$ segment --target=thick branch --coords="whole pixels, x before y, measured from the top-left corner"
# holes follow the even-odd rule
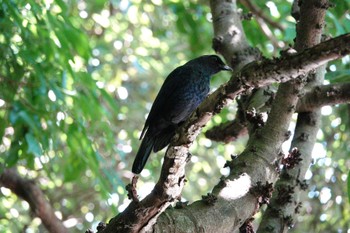
[[[320,85],[315,87],[309,91],[299,100],[295,111],[299,113],[304,112],[310,112],[318,109],[324,106],[340,104],[349,103],[350,101],[350,83],[337,83],[339,84]],[[219,141],[227,143],[237,140],[238,138],[247,134],[247,123],[237,118],[232,121],[223,123],[210,129],[205,133],[206,137],[210,139],[215,141]]]
[[[324,106],[331,105],[341,104],[350,102],[350,83],[336,83],[338,84],[323,85],[314,87],[311,91],[307,92],[298,103],[297,108],[297,112],[310,112],[318,109]]]
[[[263,192],[264,188],[261,186],[261,192],[253,192],[254,189],[258,190],[259,183],[268,185],[276,180],[278,176],[276,171],[276,167],[274,163],[275,155],[279,154],[281,145],[285,139],[285,134],[287,131],[290,120],[293,114],[289,106],[297,101],[297,93],[288,86],[279,92],[273,105],[270,116],[265,127],[260,129],[251,137],[245,150],[239,157],[228,164],[232,169],[230,175],[226,178],[221,180],[212,193],[217,199],[210,208],[202,201],[198,201],[186,208],[185,215],[190,217],[187,223],[193,221],[192,226],[188,229],[194,229],[194,232],[234,232],[249,218],[258,210],[260,196],[269,195]],[[176,228],[182,228],[176,221],[171,221]],[[168,219],[164,218],[160,219],[160,224]],[[220,224],[214,224],[219,222]]]
[[[153,191],[144,199],[138,203],[132,202],[125,211],[112,220],[103,232],[136,232],[148,224],[152,225],[155,221],[158,215],[179,197],[184,184],[185,168],[189,148],[204,125],[210,120],[213,115],[217,113],[233,99],[246,90],[253,87],[259,87],[276,82],[285,82],[296,78],[301,75],[303,75],[328,61],[336,59],[350,53],[350,33],[328,41],[312,48],[297,54],[272,60],[265,60],[258,62],[252,63],[243,68],[242,71],[233,75],[229,82],[223,85],[208,97],[191,116],[179,129],[175,138],[167,150],[160,178]]]
[[[232,1],[212,0],[210,3],[211,10],[213,17],[214,38],[213,39],[213,49],[218,53],[222,54],[227,62],[233,69],[238,70],[248,63],[249,63],[260,58],[260,52],[256,49],[249,46],[246,39],[241,22],[241,15],[236,6],[236,1]]]
[[[205,136],[209,139],[216,141],[227,143],[234,141],[235,141],[239,138],[248,134],[247,123],[248,122],[242,122],[238,119],[236,118],[230,122],[226,122],[214,127],[209,130],[205,132]]]
[[[41,190],[32,180],[28,180],[23,178],[13,169],[6,169],[0,176],[0,185],[9,189],[19,197],[23,199],[28,202],[30,206],[32,211],[36,216],[40,218],[42,222],[48,231],[52,233],[68,233],[68,230],[64,226],[61,221],[57,218],[50,204],[46,199],[45,196]]]
[[[299,195],[305,188],[302,184],[306,171],[309,166],[311,159],[311,152],[315,142],[317,133],[319,129],[321,113],[319,109],[315,111],[298,114],[298,118],[290,152],[289,165],[284,164],[283,172],[275,187],[276,190],[273,195],[271,202],[263,216],[258,231],[259,233],[268,232],[287,232],[294,222],[293,218],[298,212],[299,204]],[[328,0],[312,0],[300,2],[300,20],[297,25],[296,49],[300,51],[306,48],[314,46],[320,42],[323,28],[326,11],[329,5]],[[325,64],[317,69],[315,73],[310,73],[308,77],[309,82],[306,86],[309,88],[313,86],[322,84],[324,79]]]
[[[245,85],[252,87],[259,87],[269,85],[276,82],[286,82],[295,78],[301,75],[305,75],[310,71],[332,60],[334,60],[344,56],[350,53],[350,34],[345,34],[343,35],[319,44],[311,48],[306,49],[299,53],[271,60],[265,60],[250,64],[242,69],[242,71],[237,75]]]
[[[125,211],[112,220],[103,232],[137,232],[143,230],[150,231],[160,213],[179,197],[184,184],[185,166],[188,155],[188,149],[204,125],[217,113],[233,99],[246,90],[251,88],[264,86],[276,82],[285,82],[296,78],[300,75],[304,75],[308,72],[329,61],[344,56],[350,52],[350,35],[344,35],[338,38],[331,40],[298,54],[273,60],[266,60],[245,66],[242,71],[233,75],[229,82],[223,85],[205,100],[177,132],[176,136],[167,150],[160,178],[153,191],[143,200],[137,203],[132,202]],[[245,169],[246,173],[238,169],[236,174],[230,175],[229,180],[225,181],[223,189],[219,189],[220,184],[213,192],[219,194],[218,203],[222,203],[231,210],[228,214],[232,217],[232,212],[238,209],[230,207],[242,205],[237,202],[226,202],[224,196],[232,192],[231,188],[242,179],[247,179],[254,185],[257,180],[273,181],[277,178],[273,167],[268,165],[274,157],[264,158],[259,152],[257,157],[248,151],[255,151],[254,145],[249,143],[246,154],[242,157],[243,162],[249,160],[252,166]],[[286,122],[290,120],[292,111],[288,112],[284,109],[285,117],[283,123],[276,117],[269,118],[271,123],[266,125],[266,130],[275,125],[279,126],[278,131],[272,130],[274,137],[261,137],[261,152],[268,150],[272,155],[279,149],[283,135],[282,129],[286,128]],[[242,190],[239,197],[245,196],[245,203],[251,203],[242,216],[246,217],[251,216],[256,198],[254,195],[245,195],[250,188],[250,184]],[[222,9],[221,13],[213,13],[214,23],[224,19],[225,13],[229,14],[231,10]],[[200,216],[210,214],[206,211],[215,212],[215,208],[205,208],[202,212],[198,210],[196,219],[201,220]],[[237,229],[242,223],[242,219],[237,219],[229,225]],[[286,102],[295,103],[295,94],[290,93],[291,89],[287,89],[285,93],[281,92],[280,95],[291,94],[293,100]],[[270,169],[258,169],[254,165],[264,163]],[[277,105],[284,106],[286,101],[283,101]],[[278,108],[273,115],[280,115]],[[271,142],[276,145],[266,148]],[[215,15],[222,15],[217,19]],[[288,96],[280,100],[287,100]],[[229,3],[226,0],[223,4]],[[260,162],[254,163],[257,159]],[[215,216],[216,212],[210,215]]]

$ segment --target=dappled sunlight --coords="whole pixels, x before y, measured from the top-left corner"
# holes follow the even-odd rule
[[[312,157],[315,161],[319,161],[317,160],[323,158],[326,156],[326,151],[324,147],[325,146],[320,143],[315,143],[315,144],[312,151]]]
[[[248,174],[244,173],[237,178],[233,180],[225,180],[225,187],[223,188],[222,189],[218,195],[219,196],[225,199],[230,200],[234,200],[244,196],[248,193],[252,185],[251,182],[251,178]]]
[[[153,189],[155,185],[155,183],[153,182],[145,182],[138,190],[138,197],[139,195],[140,199],[142,199],[148,195]]]
[[[125,187],[132,176],[131,165],[140,143],[139,138],[143,125],[158,92],[169,72],[192,58],[205,54],[212,54],[213,21],[209,6],[197,1],[164,0],[78,1],[46,1],[3,1],[0,13],[2,32],[0,36],[1,52],[0,89],[0,163],[3,169],[16,168],[20,176],[34,181],[43,192],[55,210],[55,214],[71,232],[83,232],[90,227],[95,228],[100,221],[107,221],[117,213],[122,211],[130,204]],[[350,220],[350,213],[340,211],[349,207],[346,184],[350,167],[349,124],[348,107],[339,105],[334,107],[326,106],[322,108],[323,124],[312,153],[313,162],[304,177],[310,184],[303,201],[303,211],[308,214],[298,216],[301,225],[318,222],[322,231],[331,224],[336,225],[343,219]],[[227,144],[210,140],[200,133],[190,149],[192,155],[186,167],[186,181],[181,200],[196,201],[218,184],[220,176],[228,176],[231,168],[225,167],[226,162],[244,151],[248,135]],[[31,206],[9,189],[0,186],[0,232],[36,232],[42,223],[40,219],[31,214]],[[289,15],[292,0],[278,2],[270,1],[255,3],[269,17],[281,24],[284,30],[264,25],[271,30],[270,36],[275,37],[278,45],[292,44],[295,37],[295,19]],[[158,179],[166,149],[151,155],[145,169],[141,173],[136,187],[140,200],[150,193]],[[266,57],[272,57],[275,44],[261,32],[261,27],[254,16],[251,21],[243,20],[247,42],[258,49]],[[233,181],[228,180],[219,195],[223,198],[231,200],[240,198],[248,193],[252,183],[251,177],[245,173]],[[350,16],[348,12],[343,16],[338,8],[329,10],[326,33],[333,36],[344,33]],[[348,76],[341,75],[350,63],[350,55],[338,61],[330,62],[324,83],[349,82]],[[210,121],[202,132],[235,119],[238,103],[234,100]],[[229,74],[218,74],[210,81],[211,92],[230,79]],[[232,25],[227,32],[235,35],[232,40],[238,40],[244,33]],[[282,146],[284,153],[288,153],[293,135]],[[250,10],[239,3],[238,7],[243,17]],[[296,114],[288,130],[294,131]]]

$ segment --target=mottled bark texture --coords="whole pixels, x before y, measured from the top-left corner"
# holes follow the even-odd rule
[[[331,105],[346,103],[350,103],[350,83],[336,83],[338,84],[322,85],[316,86],[314,87],[302,97],[298,103],[297,108],[297,112],[311,112],[316,110],[324,106]]]
[[[295,224],[294,216],[299,213],[300,203],[300,195],[305,188],[304,181],[304,177],[311,160],[311,154],[316,138],[317,133],[319,129],[321,116],[320,109],[313,110],[315,111],[299,113],[290,151],[290,155],[293,166],[287,166],[284,164],[282,171],[281,177],[275,186],[275,190],[269,206],[264,213],[259,227],[258,232],[287,232],[289,228]],[[329,5],[328,0],[310,0],[308,1],[298,1],[300,13],[297,19],[295,50],[300,51],[320,43],[323,29],[325,15]],[[305,87],[310,88],[323,83],[324,78],[325,64],[316,69],[316,71],[309,74],[307,78],[308,82]]]
[[[324,106],[348,103],[350,102],[350,83],[338,83],[336,84],[322,85],[318,85],[309,90],[305,90],[306,92],[302,94],[299,100],[295,110],[297,113],[314,111]],[[216,141],[227,143],[232,142],[243,136],[247,134],[248,132],[247,128],[248,124],[247,120],[237,114],[236,118],[232,121],[226,122],[212,128],[205,132],[205,136],[210,139]],[[270,110],[269,106],[264,105],[264,109],[254,108],[259,112],[265,112]]]
[[[232,65],[236,71],[228,82],[224,84],[209,96],[177,131],[176,135],[171,144],[167,149],[160,177],[153,191],[144,199],[140,201],[134,201],[121,213],[111,220],[103,232],[232,232],[239,229],[244,223],[248,223],[261,204],[266,203],[271,194],[273,184],[278,177],[276,164],[278,164],[281,145],[286,139],[287,131],[291,117],[295,110],[300,92],[305,82],[304,78],[309,71],[313,70],[331,60],[339,58],[350,53],[350,33],[325,42],[296,54],[286,54],[280,58],[259,60],[246,65],[246,63],[257,58],[255,49],[248,48],[234,1],[212,0],[210,4],[212,9],[214,29],[215,33],[213,44],[214,49],[224,56],[228,64]],[[180,209],[169,209],[160,215],[169,205],[179,198],[185,181],[185,166],[188,159],[189,148],[205,124],[216,114],[239,95],[254,88],[264,87],[273,83],[283,83],[292,80],[289,84],[281,86],[272,105],[268,120],[265,125],[257,129],[250,139],[244,152],[234,160],[226,164],[232,168],[230,176],[220,179],[210,194],[188,206],[184,206]],[[233,45],[241,47],[238,51]]]

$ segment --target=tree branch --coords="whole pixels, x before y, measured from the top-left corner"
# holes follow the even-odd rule
[[[261,55],[259,50],[248,45],[245,34],[242,26],[241,19],[241,14],[238,10],[236,5],[236,1],[211,0],[210,3],[211,10],[213,17],[213,22],[214,36],[212,45],[214,50],[224,56],[224,57],[227,62],[233,69],[238,70],[247,64],[251,62],[259,59]]]
[[[42,222],[48,231],[52,233],[68,233],[68,231],[54,213],[54,211],[40,188],[31,180],[25,179],[20,176],[15,169],[6,169],[0,176],[0,185],[9,189],[19,197],[27,201],[30,206],[32,211],[36,216],[40,218]]]
[[[350,83],[336,83],[338,84],[333,84],[317,86],[310,91],[305,94],[298,103],[297,108],[297,112],[309,112],[314,111],[324,106],[331,105],[341,104],[350,102]]]
[[[270,18],[265,15],[262,9],[260,9],[253,4],[250,0],[239,0],[240,3],[246,7],[255,15],[259,18],[260,18],[264,21],[271,26],[280,30],[283,31],[285,30],[284,27],[277,22],[274,21]]]
[[[296,112],[300,113],[303,112],[310,112],[318,109],[324,106],[340,104],[349,103],[350,101],[350,83],[337,83],[339,84],[320,85],[316,86],[305,94],[298,102],[296,108]],[[212,128],[205,132],[205,136],[210,139],[215,141],[219,141],[227,143],[237,140],[238,138],[247,134],[247,122],[245,122],[240,119],[235,118],[235,119],[229,122],[225,122]],[[255,110],[259,112],[259,108]]]
[[[252,63],[246,66],[239,72],[233,75],[230,80],[219,88],[208,97],[182,126],[178,129],[174,140],[168,148],[166,154],[160,177],[153,191],[144,199],[137,203],[133,202],[128,206],[124,212],[112,219],[103,232],[137,232],[144,228],[149,229],[155,223],[157,216],[179,197],[184,184],[185,172],[185,165],[187,160],[190,147],[204,125],[210,120],[213,115],[217,113],[233,99],[246,90],[255,87],[260,87],[271,84],[275,82],[284,82],[295,79],[301,75],[306,75],[306,73],[331,60],[337,59],[350,53],[350,33],[322,43],[314,47],[297,54],[282,57],[278,59],[261,61]],[[250,150],[253,145],[247,146]],[[271,139],[269,139],[267,144],[269,145]],[[280,124],[276,122],[272,124]]]
[[[220,142],[228,143],[234,141],[235,141],[239,138],[248,134],[247,124],[249,124],[247,122],[243,122],[239,119],[237,117],[233,120],[229,122],[225,122],[212,128],[205,132],[205,136],[209,139]]]
[[[321,113],[319,109],[312,112],[306,112],[298,114],[297,124],[296,126],[288,160],[290,161],[284,164],[281,177],[275,185],[276,192],[274,192],[271,202],[263,215],[258,231],[259,233],[268,232],[286,232],[294,223],[293,217],[299,212],[299,198],[300,194],[305,188],[303,184],[303,179],[311,160],[311,152],[315,142],[317,133],[319,129]],[[297,24],[297,32],[295,48],[300,51],[306,48],[314,46],[320,42],[323,28],[326,11],[329,5],[328,0],[312,0],[300,2],[300,20]],[[310,73],[308,77],[309,82],[306,87],[311,87],[322,84],[324,79],[325,65],[318,67],[315,73]]]

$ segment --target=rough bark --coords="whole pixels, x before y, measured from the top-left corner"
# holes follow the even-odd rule
[[[299,113],[304,112],[310,112],[318,109],[324,106],[340,104],[349,103],[350,101],[350,83],[336,83],[338,84],[320,85],[316,86],[311,89],[304,94],[299,100],[295,111]],[[208,130],[205,134],[206,137],[212,140],[217,141],[228,143],[236,140],[240,137],[246,135],[248,131],[247,128],[248,123],[243,119],[237,117],[230,122],[226,122],[212,128]]]
[[[267,209],[263,215],[259,228],[257,232],[287,232],[289,228],[293,226],[295,221],[293,218],[299,211],[300,205],[299,201],[300,195],[305,188],[303,180],[308,167],[311,161],[311,154],[316,138],[317,133],[319,129],[321,113],[319,109],[311,112],[305,112],[298,114],[297,124],[295,130],[289,156],[289,162],[284,165],[281,177],[275,186],[275,192]],[[300,20],[297,24],[297,34],[295,46],[296,50],[300,51],[318,44],[321,40],[322,33],[326,11],[329,5],[328,0],[311,0],[300,2]],[[310,88],[323,83],[325,67],[324,65],[317,69],[315,73],[309,74],[308,79],[309,81],[306,87]]]
[[[205,132],[205,136],[209,139],[216,141],[227,143],[235,141],[239,138],[244,136],[248,134],[247,124],[248,124],[246,121],[242,120],[238,117],[236,116],[234,120],[230,122],[226,122],[214,127],[209,130]]]
[[[214,39],[213,40],[213,49],[217,52],[223,55],[228,63],[237,70],[249,63],[253,61],[260,60],[261,56],[259,50],[248,45],[241,21],[242,17],[242,13],[238,9],[235,1],[218,1],[214,0],[210,2],[211,11],[213,16]],[[248,132],[245,125],[241,124],[242,112],[239,108],[236,114],[236,120],[234,123],[235,129],[240,129],[236,135],[230,133],[230,138],[232,139]],[[223,126],[224,129],[230,131],[230,129]]]
[[[15,194],[19,197],[28,202],[33,213],[40,219],[47,230],[51,233],[68,233],[68,230],[64,226],[61,221],[57,218],[50,204],[47,200],[41,189],[37,186],[33,180],[24,179],[19,175],[15,169],[6,169],[0,176],[0,185],[9,189]]]
[[[238,70],[247,64],[260,58],[260,52],[256,49],[248,45],[244,31],[241,22],[241,14],[237,8],[236,1],[231,1],[211,0],[210,4],[213,20],[214,36],[212,45],[214,50],[224,56],[226,61],[234,70]]]
[[[309,112],[314,111],[324,106],[331,105],[341,104],[350,102],[350,83],[338,83],[336,84],[324,85],[316,86],[310,91],[305,94],[298,103],[297,108],[297,112]]]
[[[272,60],[265,60],[253,63],[246,66],[239,72],[233,75],[231,79],[219,88],[206,99],[184,124],[178,129],[176,137],[167,150],[160,178],[151,194],[139,202],[133,202],[127,207],[125,211],[111,220],[103,232],[138,232],[142,230],[149,231],[159,215],[163,211],[180,196],[185,180],[185,166],[188,155],[188,150],[194,140],[204,125],[210,120],[213,115],[217,113],[233,99],[246,90],[255,87],[261,87],[276,82],[285,82],[293,79],[300,80],[300,75],[306,75],[306,73],[331,60],[337,59],[350,53],[350,33],[322,43],[310,49],[308,49],[298,54],[290,55]],[[268,150],[274,150],[265,153],[274,155],[267,160],[275,160],[275,153],[278,151],[282,137],[284,137],[286,124],[274,118],[271,109],[270,122],[266,125],[281,125],[281,129],[270,129],[261,135],[276,134],[276,138],[270,137],[261,142],[261,146],[268,146]],[[239,178],[233,174],[229,179],[229,187],[247,177],[252,181],[252,185],[255,185],[257,181],[269,181],[272,177],[276,178],[274,173],[271,172],[274,168],[268,172],[263,171],[257,172],[257,167],[254,166],[243,170],[236,169],[241,172]],[[256,165],[261,163],[256,162],[256,157],[261,158],[257,160],[265,164],[267,159],[260,156],[252,155],[243,156],[251,162],[244,162],[244,163]],[[296,105],[295,99],[296,94],[295,90],[286,90],[281,96],[288,98],[293,97],[292,103]],[[284,103],[279,103],[284,106],[288,106],[285,119],[289,118],[293,112],[291,110],[292,104]],[[255,197],[247,194],[245,202],[250,203],[254,203]],[[245,153],[254,149],[254,145],[249,144]],[[237,220],[234,227],[239,227],[241,222]],[[280,110],[274,110],[281,117]],[[251,160],[251,156],[255,157],[253,163]],[[251,209],[242,210],[247,211],[251,214]],[[277,143],[274,147],[270,143]],[[233,205],[242,205],[234,202]],[[241,216],[247,217],[247,213]],[[291,94],[285,97],[286,93]],[[223,202],[225,207],[227,202]]]

